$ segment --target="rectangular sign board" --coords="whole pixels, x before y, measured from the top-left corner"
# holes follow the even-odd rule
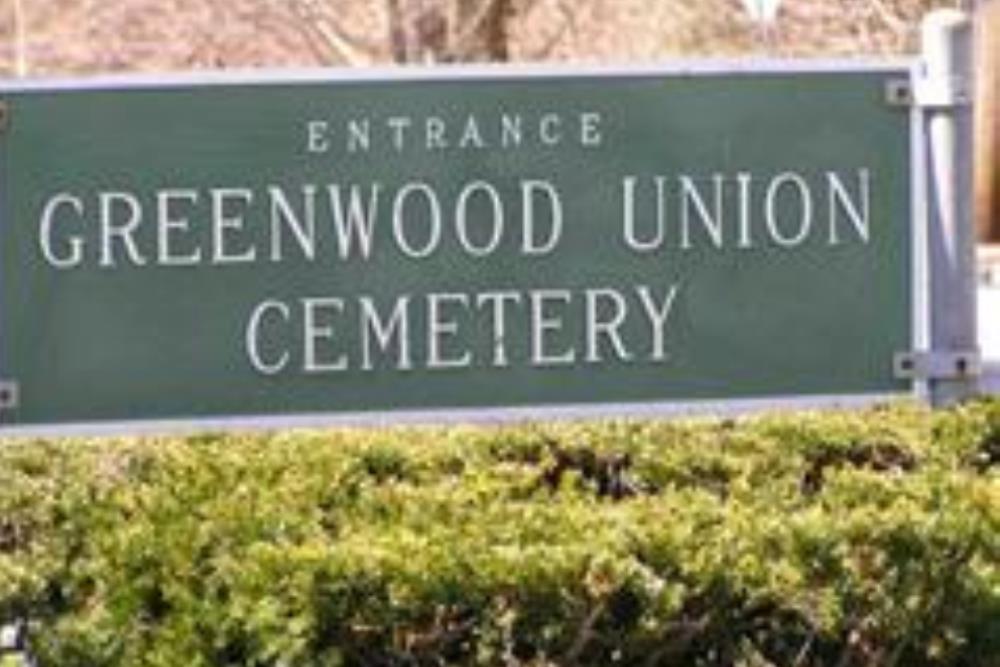
[[[699,68],[618,72],[471,70],[364,76],[325,73],[267,80],[124,82],[0,87],[4,113],[0,141],[0,417],[3,427],[324,415],[332,418],[608,407],[667,408],[698,402],[898,394],[911,388],[893,374],[893,354],[911,348],[914,334],[911,113],[886,101],[887,84],[911,76],[907,66],[817,66],[803,70]]]

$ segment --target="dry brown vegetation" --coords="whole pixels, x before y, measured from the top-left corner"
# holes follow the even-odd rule
[[[489,0],[281,0],[0,0],[0,73],[17,75],[19,52],[28,75],[39,76],[125,71],[158,71],[229,68],[375,64],[404,60],[471,60],[497,58],[498,53],[468,40],[455,48],[479,7],[495,3],[497,14],[486,18],[502,31],[503,55],[512,60],[599,61],[646,61],[682,55],[734,55],[765,52],[772,55],[843,55],[900,53],[914,48],[917,17],[942,0],[785,0],[773,30],[767,35],[749,20],[738,0]],[[403,59],[397,32],[402,29],[420,38],[418,49]],[[403,25],[392,25],[392,5],[400,5]]]

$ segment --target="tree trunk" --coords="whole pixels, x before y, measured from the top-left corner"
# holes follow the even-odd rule
[[[412,48],[408,32],[406,28],[406,18],[401,0],[385,0],[385,8],[388,32],[388,37],[393,61],[397,63],[406,63],[412,60]]]

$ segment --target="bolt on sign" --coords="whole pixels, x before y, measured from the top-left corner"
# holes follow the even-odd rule
[[[0,144],[0,367],[4,399],[0,420],[9,429],[172,420],[183,424],[270,418],[386,419],[643,412],[726,402],[885,396],[910,391],[893,370],[893,354],[913,347],[911,112],[886,97],[890,82],[909,81],[909,65],[827,65],[798,70],[742,70],[710,65],[673,71],[452,70],[383,75],[309,74],[279,80],[109,81],[77,85],[9,84],[0,91],[6,116]]]

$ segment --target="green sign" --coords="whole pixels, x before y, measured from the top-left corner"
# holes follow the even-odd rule
[[[70,89],[41,85],[0,89],[5,112],[0,148],[0,372],[4,394],[0,422],[9,426],[263,416],[441,413],[461,409],[678,406],[691,401],[873,395],[904,392],[909,385],[893,376],[893,353],[912,348],[910,114],[886,102],[887,81],[909,75],[907,68],[832,67],[821,71],[433,74],[377,79],[308,77],[285,81],[105,83]]]

